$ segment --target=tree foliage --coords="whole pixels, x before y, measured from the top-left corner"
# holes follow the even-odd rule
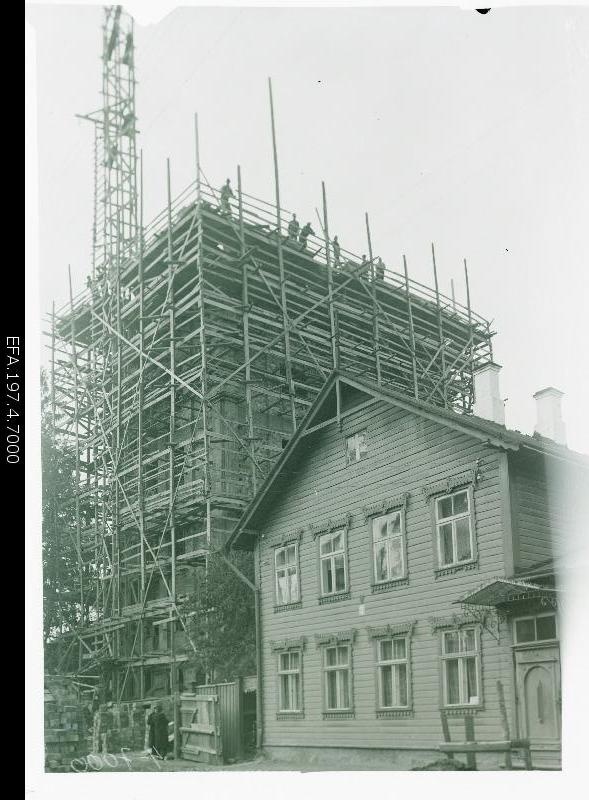
[[[198,671],[217,681],[229,681],[239,676],[250,675],[256,671],[254,594],[251,588],[240,579],[219,554],[212,554],[209,558],[207,570],[203,568],[198,572],[196,589],[183,609],[190,614],[186,618],[188,632],[198,652],[191,660]],[[232,553],[228,558],[250,581],[254,581],[253,557],[248,553]]]
[[[79,618],[80,610],[78,588],[78,565],[76,544],[75,495],[75,455],[72,449],[56,435],[53,424],[51,403],[46,376],[42,371],[41,378],[41,444],[42,482],[42,551],[43,573],[43,617],[44,639],[46,644],[52,641],[60,631],[73,627]],[[47,656],[53,651],[50,647],[46,652]]]

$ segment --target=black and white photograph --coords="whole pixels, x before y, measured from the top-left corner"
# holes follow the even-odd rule
[[[349,796],[397,791],[470,797],[490,790],[551,797],[581,770],[587,718],[587,598],[589,490],[589,244],[589,8],[583,5],[459,6],[372,4],[38,4],[26,5],[27,295],[26,577],[28,774],[26,791],[36,797],[100,796],[129,799],[175,791],[204,797]],[[7,337],[6,466],[22,458],[17,337]]]

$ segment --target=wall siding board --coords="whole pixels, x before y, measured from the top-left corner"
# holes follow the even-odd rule
[[[429,619],[463,613],[453,601],[490,578],[504,575],[504,531],[501,498],[506,489],[500,474],[501,453],[468,436],[379,402],[345,418],[341,433],[334,423],[309,436],[309,447],[297,461],[290,482],[266,514],[260,533],[259,559],[263,629],[264,745],[269,746],[371,747],[378,748],[413,747],[420,750],[436,747],[442,740],[439,710],[440,632],[433,634]],[[481,478],[474,491],[478,559],[477,568],[435,578],[430,504],[422,488],[470,469],[478,459]],[[374,648],[366,627],[415,621],[411,644],[412,715],[407,717],[377,719],[376,709]],[[369,522],[365,520],[363,507],[408,491],[409,495],[405,515],[409,584],[373,594]],[[354,719],[323,720],[321,651],[315,644],[314,635],[352,629],[358,630],[353,646]],[[347,541],[350,598],[320,606],[317,545],[308,527],[348,513],[352,514]],[[495,685],[501,679],[508,699],[512,693],[511,641],[508,630],[501,625],[498,643],[487,630],[481,634],[483,707],[475,712],[475,735],[500,739],[503,735]],[[270,641],[307,636],[303,657],[304,718],[295,720],[277,719],[277,654],[271,650]],[[299,550],[302,607],[275,614],[273,545],[303,527]],[[345,466],[345,436],[366,429],[369,457],[355,465]],[[463,738],[463,721],[458,717],[448,717],[452,737]],[[366,615],[358,615],[361,597]]]

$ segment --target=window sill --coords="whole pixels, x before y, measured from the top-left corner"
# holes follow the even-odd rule
[[[483,710],[483,705],[463,705],[465,706],[460,706],[442,707],[441,710],[446,716],[461,716],[473,715],[478,712]]]
[[[274,613],[276,613],[302,608],[302,600],[300,600],[295,602],[281,605],[275,605],[273,609]]]
[[[276,719],[280,721],[293,720],[299,720],[304,719],[304,712],[300,711],[293,712],[289,712],[283,711],[285,712],[276,712]]]
[[[409,580],[407,576],[390,580],[372,584],[371,589],[372,594],[384,592],[398,588],[407,586],[409,584]]]
[[[473,570],[478,568],[478,559],[474,559],[470,561],[438,568],[434,570],[434,577],[437,578],[456,573]]]
[[[332,595],[328,595],[320,597],[318,601],[319,605],[330,604],[341,600],[345,600],[350,599],[351,595],[350,590],[344,592],[340,592]]]
[[[341,711],[324,711],[322,715],[324,720],[350,719],[355,719],[355,712],[352,710],[343,710]]]
[[[376,719],[383,719],[406,718],[413,717],[413,708],[407,708],[401,709],[376,709]]]

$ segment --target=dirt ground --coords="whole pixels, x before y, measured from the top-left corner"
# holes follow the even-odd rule
[[[113,754],[103,755],[91,754],[84,758],[76,759],[72,765],[72,771],[81,773],[102,772],[173,772],[196,771],[255,771],[259,770],[270,771],[291,771],[296,768],[293,764],[257,757],[239,763],[216,766],[180,759],[167,758],[164,762],[144,752],[126,752],[122,754]]]

